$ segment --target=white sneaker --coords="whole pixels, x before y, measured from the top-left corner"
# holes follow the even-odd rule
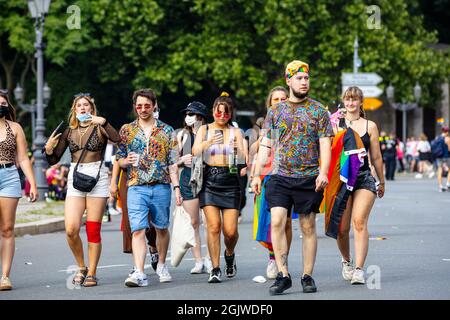
[[[415,175],[415,178],[418,179],[422,179],[423,178],[423,174],[419,173]]]
[[[196,262],[194,268],[191,269],[190,273],[193,274],[201,274],[205,272],[205,268],[203,262]]]
[[[209,258],[208,256],[204,258],[204,265],[207,273],[211,273],[211,272],[213,268],[212,263],[210,257]]]
[[[357,284],[365,284],[364,273],[365,272],[361,269],[358,268],[354,270],[352,280],[351,278],[351,283],[352,285]]]
[[[352,280],[354,272],[354,269],[353,262],[351,259],[349,262],[342,258],[342,275],[344,279],[344,280],[348,281]]]
[[[162,283],[167,282],[171,282],[172,280],[172,278],[168,270],[168,268],[166,264],[160,264],[158,263],[156,272],[160,279],[161,284]]]
[[[428,175],[428,176],[430,179],[434,177],[435,176],[435,172],[433,171],[431,171]]]
[[[109,207],[108,209],[108,213],[112,216],[116,216],[120,214],[120,212],[113,207]]]
[[[271,259],[270,259],[268,263],[266,271],[266,275],[268,279],[276,279],[278,272],[278,270],[277,265],[275,260]]]
[[[130,287],[143,287],[148,286],[148,283],[147,276],[145,273],[138,271],[140,270],[135,270],[125,281],[125,286]]]

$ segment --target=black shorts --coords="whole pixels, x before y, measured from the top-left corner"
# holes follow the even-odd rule
[[[377,191],[375,179],[371,174],[372,173],[368,170],[364,170],[366,171],[360,171],[358,174],[356,182],[354,188],[352,192],[355,192],[356,190],[363,189],[368,190],[376,194]]]
[[[299,178],[295,178],[273,175],[269,180],[266,187],[266,200],[270,209],[274,207],[282,207],[287,209],[289,217],[292,210],[292,205],[294,208],[294,212],[301,214],[319,213],[320,209],[319,208],[323,198],[323,191],[315,192],[317,176]]]

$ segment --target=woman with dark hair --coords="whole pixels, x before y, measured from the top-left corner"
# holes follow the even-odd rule
[[[195,101],[188,104],[186,108],[181,111],[185,114],[184,123],[184,128],[177,133],[177,143],[179,155],[179,159],[175,165],[179,174],[180,189],[183,201],[182,205],[184,209],[191,216],[191,222],[195,232],[196,245],[192,249],[195,260],[195,265],[189,273],[196,274],[204,273],[205,269],[201,254],[201,244],[199,228],[200,222],[199,197],[193,195],[192,189],[190,184],[192,167],[192,148],[194,144],[195,137],[200,127],[205,124],[207,115],[207,108],[200,102]]]
[[[9,101],[7,90],[0,90],[0,231],[0,255],[2,267],[2,272],[0,282],[0,290],[12,290],[12,285],[9,277],[15,249],[15,242],[14,227],[17,207],[19,200],[22,196],[22,192],[18,170],[16,166],[16,161],[24,173],[30,184],[29,200],[33,202],[38,198],[37,188],[34,173],[27,152],[27,144],[24,132],[20,124],[16,122],[15,109]]]
[[[214,122],[200,127],[195,138],[195,142],[192,152],[194,156],[202,156],[205,164],[203,179],[203,186],[199,194],[200,206],[204,211],[206,217],[208,234],[207,239],[209,252],[211,257],[213,267],[208,280],[209,284],[221,282],[220,256],[220,235],[222,228],[226,248],[224,255],[226,263],[226,276],[230,278],[236,275],[236,266],[234,249],[238,239],[238,218],[240,206],[240,185],[237,164],[245,162],[245,152],[243,144],[243,136],[240,130],[233,127],[230,123],[234,113],[234,104],[228,94],[223,94],[214,101],[213,108]]]
[[[65,227],[68,242],[79,268],[73,279],[73,284],[88,287],[96,286],[98,282],[96,275],[97,267],[100,257],[102,247],[101,242],[101,225],[107,199],[109,195],[109,183],[108,170],[103,162],[103,154],[109,139],[115,143],[121,141],[118,133],[108,122],[105,118],[97,116],[97,108],[89,93],[81,93],[75,95],[69,115],[69,127],[62,133],[53,132],[45,146],[45,154],[50,165],[56,164],[69,146],[72,159],[68,179],[68,187],[65,205]],[[95,178],[99,174],[99,179],[93,189],[89,192],[84,192],[75,188],[73,178],[75,167],[79,161],[77,171]],[[82,216],[87,209],[86,231],[88,242],[89,269],[85,264],[82,241],[79,234],[82,223]]]

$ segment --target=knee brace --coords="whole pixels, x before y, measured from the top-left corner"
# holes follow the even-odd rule
[[[101,236],[100,232],[101,228],[101,222],[87,221],[86,222],[86,230],[88,242],[93,243],[100,243],[101,241]]]

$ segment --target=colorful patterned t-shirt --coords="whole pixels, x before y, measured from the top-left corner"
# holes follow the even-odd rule
[[[177,140],[173,128],[158,119],[156,125],[153,129],[148,138],[147,138],[143,129],[138,124],[137,120],[131,123],[126,124],[122,127],[119,133],[121,138],[116,156],[117,159],[126,158],[129,152],[136,152],[139,156],[139,161],[138,166],[131,166],[127,167],[128,186],[142,185],[152,183],[170,184],[169,166],[176,162],[178,155],[176,146]]]
[[[282,102],[270,107],[267,114],[263,128],[267,131],[266,135],[269,139],[273,139],[272,144],[275,149],[275,159],[272,174],[277,174],[283,176],[297,178],[315,176],[319,173],[320,146],[318,138],[334,136],[328,111],[324,108],[322,104],[312,99],[308,98],[302,102],[297,104],[290,102]]]

